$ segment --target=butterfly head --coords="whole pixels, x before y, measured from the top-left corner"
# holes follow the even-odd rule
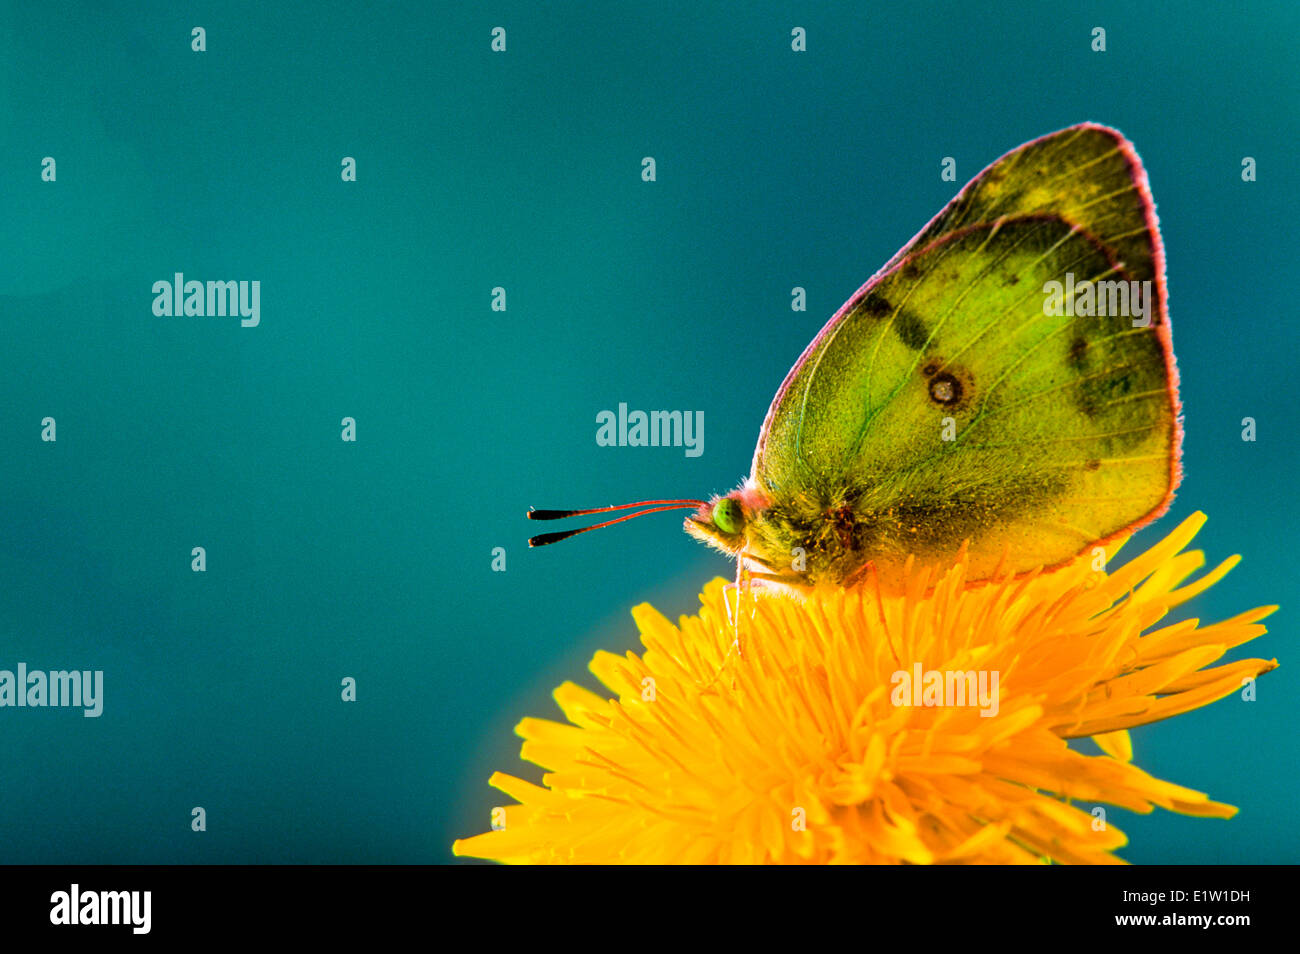
[[[748,516],[739,490],[724,496],[716,496],[705,502],[684,521],[684,528],[689,534],[728,553],[735,553],[744,543]]]
[[[730,555],[736,555],[748,547],[752,549],[755,532],[762,524],[769,502],[761,492],[748,483],[725,495],[715,496],[701,504],[684,522],[684,529],[692,536]]]

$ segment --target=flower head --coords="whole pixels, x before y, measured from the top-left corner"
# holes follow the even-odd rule
[[[897,596],[866,586],[814,590],[803,603],[777,597],[747,600],[740,615],[741,653],[735,654],[721,579],[705,586],[700,614],[674,625],[646,604],[633,610],[646,652],[622,657],[600,651],[589,668],[617,696],[611,700],[568,682],[553,693],[569,724],[527,717],[519,725],[523,758],[547,769],[541,786],[498,772],[490,783],[519,802],[495,814],[494,830],[454,843],[455,853],[509,862],[860,863],[1113,863],[1127,838],[1092,812],[1101,802],[1144,813],[1156,807],[1191,815],[1227,818],[1236,810],[1193,790],[1155,778],[1133,764],[1127,729],[1193,710],[1241,689],[1243,681],[1276,667],[1276,661],[1249,659],[1215,665],[1228,650],[1266,632],[1258,622],[1276,607],[1262,607],[1205,627],[1193,619],[1158,626],[1170,609],[1206,590],[1236,565],[1235,556],[1193,582],[1184,582],[1205,563],[1200,551],[1182,552],[1205,520],[1196,513],[1164,540],[1111,574],[1097,569],[1087,557],[1047,574],[966,586],[961,562],[932,582],[919,572]],[[1091,736],[1103,754],[1081,753],[1066,740]]]

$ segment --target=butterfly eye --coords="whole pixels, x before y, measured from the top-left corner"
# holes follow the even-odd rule
[[[740,506],[734,499],[724,498],[714,505],[712,513],[713,522],[718,529],[727,534],[735,534],[739,532],[744,522],[743,512]]]

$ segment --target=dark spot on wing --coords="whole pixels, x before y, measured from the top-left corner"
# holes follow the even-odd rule
[[[1102,452],[1108,455],[1120,453],[1143,442],[1149,434],[1143,427],[1144,423],[1155,423],[1143,401],[1123,400],[1139,389],[1139,375],[1133,368],[1119,368],[1100,377],[1091,376],[1080,379],[1074,390],[1075,404],[1084,415],[1097,421]]]
[[[1069,352],[1069,362],[1073,368],[1079,369],[1084,365],[1088,350],[1088,341],[1082,337],[1076,337],[1071,344]]]
[[[929,339],[929,333],[921,319],[913,312],[905,308],[901,308],[896,311],[893,321],[893,327],[900,340],[912,350],[919,350],[923,349]]]
[[[893,311],[893,307],[887,299],[880,295],[873,294],[866,297],[862,304],[862,311],[867,315],[873,318],[882,318],[888,315]]]
[[[950,373],[944,372],[934,376],[929,383],[929,396],[936,403],[949,408],[959,403],[963,394],[963,387],[958,378]]]
[[[1086,461],[1085,469],[1089,471],[1095,471],[1099,469],[1101,465],[1100,460],[1094,459]]]

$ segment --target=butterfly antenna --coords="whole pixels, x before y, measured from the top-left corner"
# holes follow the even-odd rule
[[[534,520],[555,520],[569,517],[611,512],[638,507],[648,508],[593,525],[577,529],[540,534],[529,539],[528,543],[530,547],[549,545],[577,534],[605,527],[648,514],[678,509],[696,509],[704,505],[704,501],[694,500],[650,500],[614,506],[576,510],[529,510],[527,517]]]

